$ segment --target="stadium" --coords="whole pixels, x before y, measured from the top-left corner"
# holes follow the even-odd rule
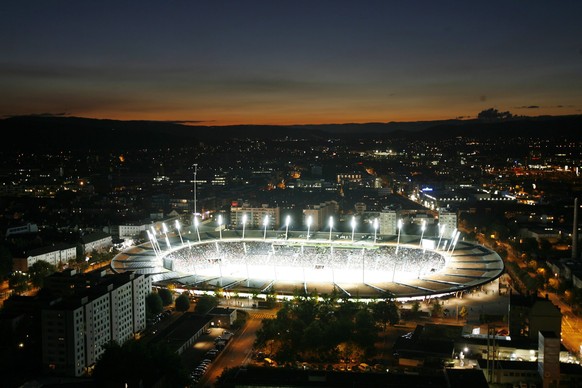
[[[130,271],[152,275],[154,284],[163,285],[170,284],[197,292],[212,292],[218,289],[243,297],[274,295],[280,299],[303,293],[329,294],[335,289],[343,297],[354,299],[375,299],[390,295],[399,300],[442,296],[462,292],[487,283],[502,275],[504,265],[497,253],[475,243],[442,238],[421,238],[417,236],[371,236],[367,234],[336,234],[317,232],[307,236],[298,232],[281,234],[275,231],[248,230],[246,235],[234,230],[221,232],[207,232],[202,236],[191,233],[185,236],[178,233],[155,236],[147,243],[129,249],[117,255],[110,265],[115,272]]]

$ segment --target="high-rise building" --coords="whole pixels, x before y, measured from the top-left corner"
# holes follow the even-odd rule
[[[338,210],[338,203],[332,200],[321,203],[317,205],[310,205],[303,209],[303,221],[304,225],[307,225],[308,220],[311,216],[311,231],[321,230],[328,227],[329,218],[337,214]]]
[[[60,277],[59,282],[52,282],[53,287],[67,287],[67,282],[76,285],[84,283],[78,277],[86,278],[87,287],[76,292],[71,297],[64,293],[50,305],[44,308],[41,312],[43,365],[46,371],[57,375],[78,376],[84,375],[90,367],[94,365],[104,350],[103,346],[112,340],[122,344],[146,327],[145,297],[151,292],[152,281],[149,276],[129,272],[121,274],[107,275],[103,272],[101,276],[89,276],[85,274],[74,274],[68,277]]]
[[[552,331],[540,331],[538,335],[538,370],[542,383],[543,388],[560,387],[560,363],[559,359],[561,342],[560,341],[560,336]]]
[[[444,233],[445,238],[446,237],[450,236],[452,232],[457,230],[457,213],[444,210],[439,210],[438,217],[439,229],[439,233]]]
[[[247,203],[243,203],[242,206],[232,206],[230,216],[231,228],[240,228],[242,225],[243,219],[246,215],[246,227],[251,228],[263,228],[265,217],[268,217],[269,228],[275,228],[280,226],[280,207],[271,207],[267,204],[264,204],[259,207],[258,206],[254,207]]]
[[[379,234],[386,235],[396,235],[398,232],[398,215],[397,211],[385,209],[380,213],[379,222]]]

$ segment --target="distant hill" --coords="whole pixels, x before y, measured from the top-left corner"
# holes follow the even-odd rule
[[[563,136],[582,140],[582,115],[569,116],[516,117],[500,121],[459,120],[349,124],[302,125],[288,126],[247,125],[223,126],[190,126],[172,122],[150,121],[128,121],[52,116],[17,116],[0,120],[0,129],[4,139],[0,144],[0,151],[23,151],[76,149],[81,150],[110,150],[170,147],[194,145],[200,142],[210,142],[238,138],[263,138],[267,139],[282,138],[326,139],[330,137],[351,138],[368,136],[436,140],[459,136],[484,137],[532,136],[541,137],[550,137]]]

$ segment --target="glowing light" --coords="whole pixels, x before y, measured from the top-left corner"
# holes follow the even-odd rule
[[[399,219],[397,223],[398,232],[397,243],[395,252],[397,255],[399,250],[399,246],[401,231],[403,225],[402,220],[403,219]]]
[[[285,238],[287,241],[288,237],[288,232],[290,221],[291,219],[289,215],[286,216],[286,221],[285,223],[286,227],[286,231]]]
[[[268,227],[269,221],[269,217],[267,214],[264,219],[264,237],[262,238],[266,239],[267,225]]]
[[[243,228],[242,233],[242,239],[244,239],[245,231],[245,226],[247,221],[247,217],[246,212],[244,215],[243,213],[242,220],[242,224]]]
[[[333,217],[330,217],[329,220],[329,241],[331,242],[332,237],[333,221]]]

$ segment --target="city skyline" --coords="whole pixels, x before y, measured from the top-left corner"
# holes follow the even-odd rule
[[[420,1],[413,3],[332,1],[279,3],[255,1],[231,2],[121,3],[4,1],[0,7],[0,48],[4,54],[0,64],[0,82],[4,101],[0,116],[35,114],[65,115],[126,120],[158,120],[181,121],[204,125],[255,124],[308,124],[438,120],[475,117],[478,112],[492,107],[525,116],[581,114],[582,106],[582,28],[577,19],[582,10],[581,2],[566,1],[550,5],[546,2],[480,2],[460,5],[449,2]]]

